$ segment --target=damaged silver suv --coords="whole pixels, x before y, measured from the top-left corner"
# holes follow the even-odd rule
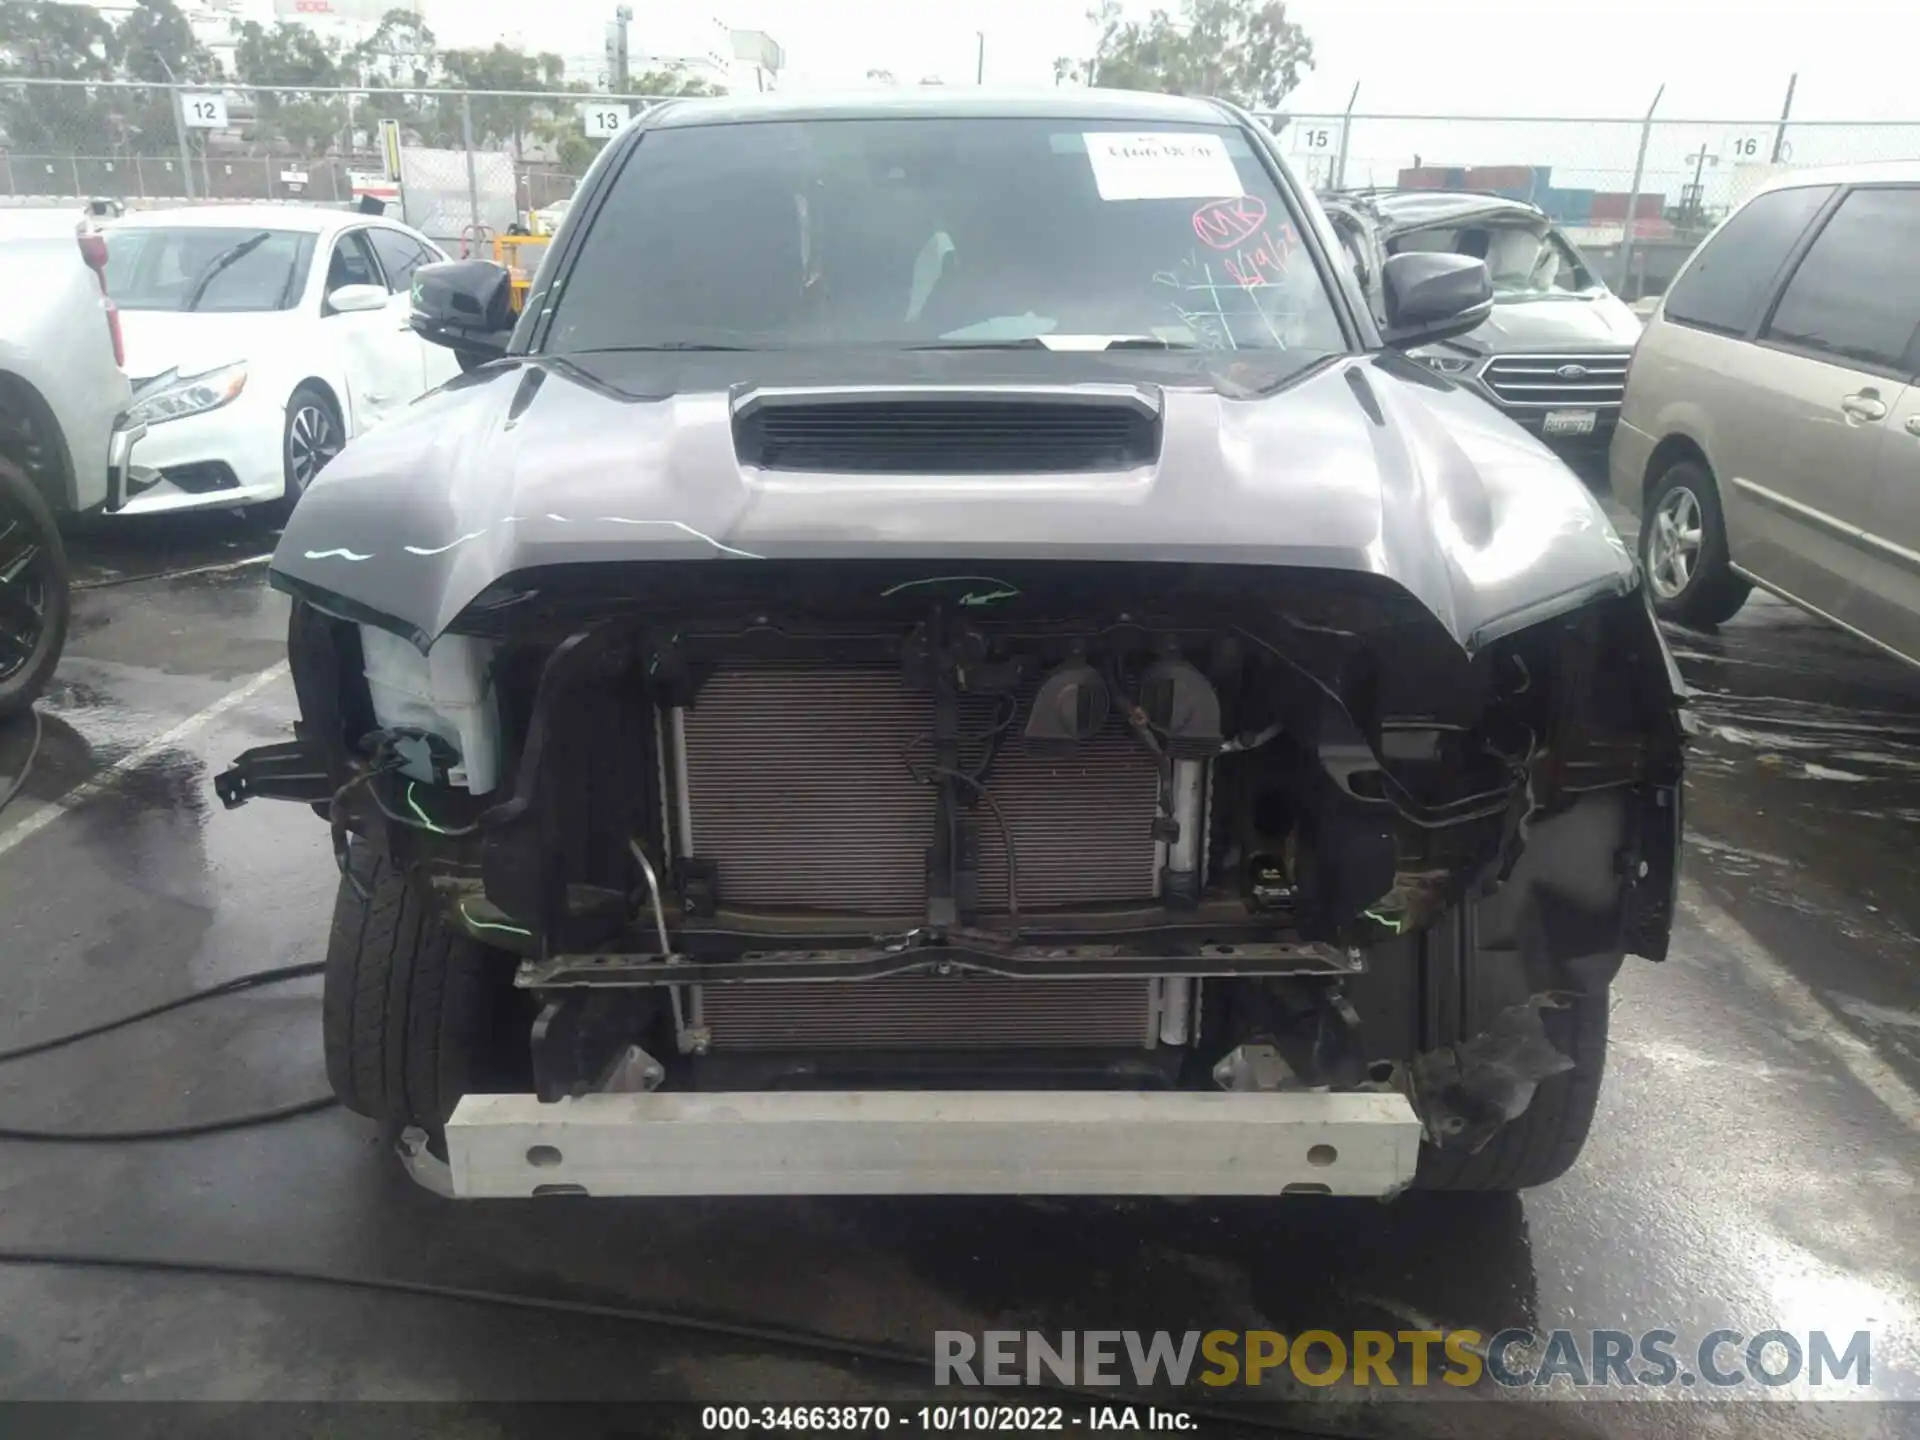
[[[294,598],[289,646],[301,713],[294,742],[248,751],[217,782],[230,806],[260,795],[309,803],[330,824],[342,877],[327,963],[324,1037],[332,1083],[347,1106],[390,1125],[416,1174],[455,1196],[813,1193],[1391,1194],[1409,1185],[1494,1190],[1540,1185],[1572,1164],[1595,1113],[1611,983],[1627,953],[1663,958],[1673,911],[1682,768],[1681,688],[1629,556],[1579,481],[1482,401],[1404,354],[1482,323],[1493,300],[1482,262],[1411,252],[1383,264],[1384,327],[1373,318],[1320,211],[1249,116],[1217,103],[1092,90],[1016,101],[924,91],[837,103],[777,97],[664,103],[597,159],[520,314],[506,273],[480,261],[424,268],[415,278],[415,328],[460,353],[469,373],[345,452],[303,496],[273,560],[272,582]]]

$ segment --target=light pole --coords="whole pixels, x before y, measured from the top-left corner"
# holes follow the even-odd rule
[[[1683,158],[1694,160],[1694,177],[1692,185],[1687,188],[1690,193],[1682,209],[1691,223],[1698,224],[1704,221],[1704,200],[1702,174],[1705,164],[1710,163],[1717,165],[1719,157],[1710,153],[1703,143],[1699,152]]]
[[[976,85],[984,85],[984,31],[976,31],[977,43],[976,78]]]
[[[168,76],[171,105],[182,168],[183,181],[188,201],[195,198],[190,149],[187,138],[183,95],[176,75],[167,59],[156,50],[148,49],[148,53],[158,62]]]

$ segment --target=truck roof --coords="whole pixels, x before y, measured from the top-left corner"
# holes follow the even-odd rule
[[[1487,192],[1399,188],[1326,193],[1322,203],[1341,203],[1367,212],[1389,232],[1408,231],[1448,223],[1466,218],[1504,215],[1533,220],[1545,219],[1544,212],[1528,202]]]
[[[1210,100],[1131,91],[1076,88],[1001,91],[971,87],[928,86],[882,90],[798,95],[784,93],[670,100],[648,113],[648,125],[668,127],[764,122],[886,118],[917,119],[1028,118],[1154,124],[1231,124],[1237,121],[1221,104]]]

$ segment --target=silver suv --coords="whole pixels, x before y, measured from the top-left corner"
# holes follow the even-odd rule
[[[1564,232],[1540,209],[1523,201],[1481,193],[1409,189],[1352,191],[1323,196],[1323,205],[1356,276],[1378,313],[1383,303],[1379,279],[1387,258],[1417,252],[1457,253],[1483,260],[1488,266],[1496,303],[1488,319],[1469,333],[1412,350],[1413,358],[1473,390],[1580,469],[1603,462],[1620,408],[1629,357],[1642,327],[1627,306],[1613,295]]]
[[[1658,613],[1685,623],[1710,626],[1733,616],[1755,584],[1920,665],[1920,250],[1920,162],[1787,175],[1746,201],[1707,239],[1663,298],[1634,354],[1623,412],[1610,452],[1611,485],[1618,500],[1641,516],[1639,546]]]

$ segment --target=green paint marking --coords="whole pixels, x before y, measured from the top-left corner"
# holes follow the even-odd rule
[[[1372,910],[1363,911],[1364,916],[1389,929],[1391,933],[1398,934],[1402,933],[1405,924],[1402,919],[1386,916]]]
[[[464,921],[474,929],[496,931],[531,938],[533,934],[530,930],[510,924],[485,921],[475,918],[467,908],[467,902],[463,900],[460,905],[460,912]]]
[[[415,790],[416,782],[408,781],[407,798],[409,806],[422,825],[432,832],[443,835],[447,833],[430,818],[417,801]]]
[[[1017,598],[1020,593],[1017,589],[999,589],[990,591],[970,593],[961,597],[959,604],[964,607],[984,606],[1004,599]]]

